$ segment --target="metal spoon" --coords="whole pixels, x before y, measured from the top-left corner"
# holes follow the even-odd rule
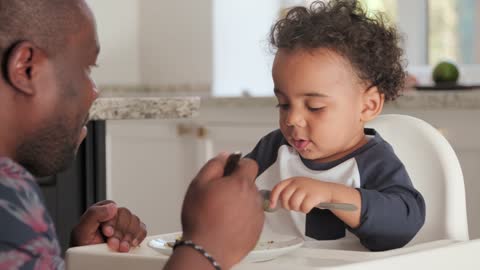
[[[323,209],[335,210],[350,211],[355,211],[358,209],[355,205],[347,203],[321,203],[316,206],[317,207]],[[279,209],[278,205],[278,203],[276,208],[270,208],[270,203],[271,191],[269,190],[259,190],[259,192],[263,199],[263,205],[264,211],[269,212],[274,212]]]

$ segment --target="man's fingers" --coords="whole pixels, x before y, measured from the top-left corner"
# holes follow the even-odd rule
[[[258,170],[258,165],[254,160],[246,158],[239,160],[238,166],[235,169],[231,175],[233,179],[246,180],[250,181],[252,185],[253,184],[255,183],[255,180],[257,176]]]
[[[124,237],[128,232],[128,229],[130,225],[132,213],[126,208],[118,208],[116,223],[114,227],[114,232],[113,236],[109,239],[109,244],[111,241],[112,245],[112,249],[122,252],[125,252],[129,250],[125,250],[125,244],[124,242],[122,246],[122,241]]]
[[[117,217],[116,215],[110,219],[105,221],[102,225],[101,231],[104,236],[109,237],[113,236],[114,232],[114,228],[117,221]],[[114,202],[109,200],[105,200],[97,203],[94,205],[104,205],[110,203],[114,203]]]
[[[226,164],[226,161],[228,157],[228,153],[220,153],[215,157],[209,160],[201,169],[193,181],[204,184],[214,179],[217,179],[223,176],[224,168]]]
[[[96,204],[87,209],[86,213],[82,217],[78,227],[81,235],[92,234],[96,232],[99,227],[101,223],[105,222],[111,219],[116,215],[117,211],[117,207],[115,203],[109,203],[101,205]]]
[[[114,237],[112,237],[107,240],[107,244],[110,249],[116,251],[118,251],[120,246],[120,240]]]
[[[102,234],[107,237],[112,237],[114,234],[114,228],[117,221],[117,217],[114,217],[114,218],[102,224]]]
[[[144,223],[140,221],[140,226],[139,224],[140,229],[137,233],[134,240],[133,240],[132,244],[135,246],[139,246],[143,241],[146,237],[147,233],[147,229],[145,224]]]
[[[98,202],[92,205],[93,206],[100,206],[110,204],[117,204],[114,201],[110,200],[104,200],[99,202]]]
[[[130,222],[128,227],[121,241],[119,251],[122,252],[127,252],[131,249],[130,248],[135,246],[137,246],[133,244],[134,238],[136,235],[138,230],[140,230],[140,222],[139,218],[135,215],[130,216]]]

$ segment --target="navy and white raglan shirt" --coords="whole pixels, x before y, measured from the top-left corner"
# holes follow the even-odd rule
[[[307,214],[290,211],[280,211],[267,215],[266,224],[272,226],[279,234],[286,228],[290,231],[293,227],[299,235],[318,240],[332,240],[347,237],[353,234],[359,238],[362,245],[372,251],[382,251],[401,247],[405,245],[413,238],[423,225],[425,220],[425,205],[423,197],[413,186],[404,166],[395,154],[392,147],[373,129],[365,129],[365,134],[369,139],[367,143],[350,154],[336,161],[321,163],[303,159],[295,149],[289,145],[279,129],[274,131],[262,138],[251,153],[246,156],[257,161],[259,168],[258,177],[256,181],[259,189],[271,189],[281,181],[297,176],[306,177],[323,181],[341,184],[357,189],[361,195],[361,213],[360,226],[354,229],[350,228],[330,211],[315,208]]]

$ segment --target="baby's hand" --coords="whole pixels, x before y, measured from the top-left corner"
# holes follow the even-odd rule
[[[286,209],[305,213],[309,213],[317,204],[324,202],[330,202],[332,198],[332,186],[330,183],[303,177],[295,177],[288,179],[281,182],[274,187],[272,191],[270,201],[271,201],[270,208],[276,208],[277,203],[281,203],[282,207]]]

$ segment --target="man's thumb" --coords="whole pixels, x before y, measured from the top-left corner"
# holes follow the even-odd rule
[[[79,225],[86,230],[90,232],[95,232],[100,225],[100,223],[106,222],[114,218],[117,213],[117,205],[114,203],[107,203],[109,204],[100,205],[96,204],[87,209],[87,210],[83,216]]]

